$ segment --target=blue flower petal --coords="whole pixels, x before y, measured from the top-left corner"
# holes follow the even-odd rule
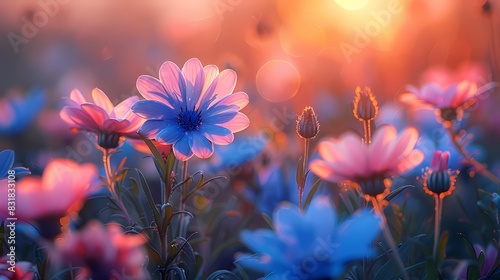
[[[189,144],[191,148],[191,149],[196,156],[200,158],[206,158],[210,157],[213,153],[214,149],[213,143],[212,143],[198,131],[192,131],[189,135]]]
[[[286,246],[278,237],[272,230],[266,229],[258,229],[260,230],[250,231],[246,230],[241,233],[240,238],[243,243],[250,249],[254,252],[260,253],[264,253],[273,256],[281,255],[286,251]]]
[[[186,133],[184,129],[177,124],[171,124],[167,126],[165,126],[160,130],[156,136],[156,140],[161,143],[172,144],[180,140],[185,134]]]
[[[14,164],[14,153],[11,149],[7,149],[0,152],[0,179],[3,178],[7,177],[7,172],[11,169],[13,164]]]
[[[381,228],[381,218],[366,210],[361,211],[357,212],[339,226],[336,242],[338,246],[333,257],[338,262],[344,263],[351,260],[370,256],[375,253],[373,246],[374,239],[379,235]]]
[[[306,212],[305,217],[307,221],[314,229],[318,237],[325,238],[335,229],[337,220],[336,213],[333,209],[328,196],[321,195],[323,196],[317,196],[313,199]]]
[[[176,158],[182,161],[185,161],[192,157],[193,153],[189,145],[189,139],[188,135],[185,134],[180,140],[173,144],[173,151]]]
[[[228,129],[221,126],[207,124],[203,124],[198,130],[202,135],[215,144],[222,145],[226,145],[234,141],[234,136],[232,132]]]
[[[210,116],[208,116],[202,115],[203,121],[204,123],[211,124],[222,124],[230,121],[239,113],[235,111],[234,112],[230,111],[232,112],[226,112]]]
[[[150,119],[157,119],[174,120],[179,116],[177,111],[158,101],[154,100],[140,100],[133,104],[131,108],[133,112],[143,118]]]
[[[140,128],[138,132],[139,132],[139,134],[149,139],[154,139],[159,132],[167,126],[171,124],[172,123],[167,121],[161,120],[147,120]]]
[[[274,226],[279,237],[292,248],[306,250],[315,242],[315,238],[303,238],[306,236],[316,236],[316,234],[309,223],[308,224],[304,217],[300,212],[297,206],[289,203],[286,203],[280,206],[273,216]]]
[[[30,170],[28,168],[22,167],[14,167],[13,170],[15,171],[15,175],[17,179],[18,179],[27,175],[31,174]]]

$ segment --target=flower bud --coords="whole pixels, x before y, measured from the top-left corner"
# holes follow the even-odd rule
[[[443,197],[450,194],[454,190],[454,186],[456,178],[448,168],[449,156],[449,152],[436,151],[433,156],[430,167],[425,174],[423,179],[424,189],[428,194],[433,195],[437,195]]]
[[[355,92],[356,96],[355,96],[353,113],[355,118],[361,121],[368,121],[372,120],[377,116],[378,112],[378,105],[377,101],[374,96],[369,87],[366,87],[362,91],[360,87],[357,87]]]
[[[317,117],[312,107],[308,106],[303,109],[303,110],[297,121],[296,130],[299,136],[305,139],[311,139],[315,138],[319,131],[319,122],[317,121]]]

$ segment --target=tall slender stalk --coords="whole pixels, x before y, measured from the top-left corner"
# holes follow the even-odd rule
[[[115,187],[114,185],[112,171],[110,163],[112,153],[108,150],[110,149],[102,149],[103,154],[103,158],[102,158],[106,175],[107,186],[113,198],[122,212],[128,224],[131,224],[131,219],[121,199],[116,193]]]
[[[392,253],[392,255],[397,264],[398,265],[403,277],[403,279],[408,280],[410,279],[406,272],[404,264],[401,258],[397,249],[397,247],[392,237],[392,235],[389,229],[385,215],[382,208],[375,197],[371,197],[371,201],[373,205],[376,214],[381,218],[382,222],[382,231],[386,240],[386,241],[391,249]]]
[[[500,186],[500,179],[497,178],[494,174],[487,170],[485,166],[479,162],[470,155],[468,153],[464,148],[458,141],[458,136],[457,134],[453,129],[451,124],[445,126],[447,129],[451,139],[453,143],[462,156],[472,165],[473,165],[476,170],[487,178],[495,184]]]
[[[182,178],[183,182],[185,182],[182,187],[181,196],[179,202],[180,200],[180,209],[181,213],[179,214],[180,216],[180,223],[179,236],[184,237],[186,236],[187,230],[187,222],[185,226],[185,215],[183,212],[185,211],[185,207],[184,198],[187,196],[188,192],[188,180],[187,182],[188,176],[188,162],[187,160],[183,162],[183,174]]]
[[[300,174],[302,175],[302,182],[300,182],[299,189],[299,209],[304,210],[303,207],[304,207],[303,202],[303,196],[305,185],[305,175],[307,172],[306,167],[307,169],[307,164],[309,152],[309,139],[304,139],[304,150],[303,161],[302,166],[303,166],[302,170],[304,171],[304,174]]]
[[[363,127],[365,143],[367,144],[371,144],[371,121],[369,120],[364,120],[363,123]]]
[[[440,234],[440,228],[442,213],[442,209],[443,199],[440,195],[435,195],[435,213],[434,234],[433,255],[433,260],[437,261],[437,248],[439,240]]]

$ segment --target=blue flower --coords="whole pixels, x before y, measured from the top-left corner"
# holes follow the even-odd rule
[[[270,279],[315,279],[323,277],[338,277],[344,270],[344,265],[350,261],[372,256],[376,253],[372,244],[379,234],[381,226],[381,219],[367,210],[361,210],[342,223],[338,224],[335,210],[331,205],[327,196],[317,196],[304,214],[295,205],[283,204],[273,214],[274,230],[266,229],[261,229],[254,231],[244,231],[241,235],[242,242],[252,251],[256,253],[252,255],[245,254],[236,262],[247,268],[266,273]]]
[[[13,170],[15,173],[16,178],[18,178],[22,176],[30,174],[30,172],[27,168],[23,167],[17,167],[13,168],[14,160],[14,152],[11,150],[7,149],[0,152],[0,180],[8,177],[9,173],[8,175],[9,170]]]
[[[234,139],[233,133],[238,132],[249,126],[249,118],[239,111],[249,103],[248,95],[243,92],[233,93],[236,83],[236,74],[233,70],[227,69],[219,73],[218,68],[213,65],[203,66],[198,59],[194,58],[187,61],[181,71],[174,62],[167,61],[160,68],[160,80],[146,75],[140,76],[137,81],[137,87],[142,96],[148,99],[136,102],[132,107],[133,112],[143,118],[147,119],[139,130],[139,134],[163,144],[173,144],[174,155],[180,160],[185,161],[195,155],[200,158],[208,158],[213,154],[214,144],[221,145],[230,144]]]
[[[16,96],[14,98],[4,99],[0,99],[0,111],[2,112],[2,116],[0,119],[0,135],[14,135],[23,132],[40,112],[43,109],[45,101],[44,92],[40,90],[33,90],[24,98],[20,98]]]

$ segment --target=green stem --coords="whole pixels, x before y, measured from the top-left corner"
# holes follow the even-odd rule
[[[183,175],[182,180],[186,183],[182,186],[182,190],[181,192],[182,194],[180,198],[180,211],[182,212],[185,211],[185,207],[184,198],[187,196],[188,192],[188,181],[187,183],[188,175],[188,160],[187,160],[183,162]],[[179,234],[181,237],[185,237],[187,232],[187,225],[188,224],[184,225],[185,221],[185,214],[181,212],[180,216],[180,225]]]
[[[397,249],[397,247],[393,239],[387,223],[385,215],[382,208],[378,202],[375,197],[371,197],[371,201],[373,205],[376,214],[381,218],[382,222],[382,231],[385,239],[391,249],[392,253],[392,255],[397,264],[398,265],[401,272],[404,280],[408,280],[410,279],[406,272],[404,264],[401,258]]]
[[[309,139],[305,139],[304,143],[304,147],[303,164],[302,162],[303,167],[302,169],[304,172],[302,179],[301,185],[299,185],[299,209],[304,210],[303,207],[303,195],[305,186],[305,182],[307,170],[306,171],[309,151]]]
[[[434,235],[433,254],[433,258],[436,262],[437,260],[437,248],[439,240],[440,234],[440,228],[442,213],[442,199],[439,195],[435,195],[435,214]]]
[[[112,153],[109,152],[109,149],[103,149],[103,162],[106,175],[107,186],[112,196],[112,197],[116,202],[123,214],[128,224],[131,224],[131,219],[121,199],[116,193],[113,180],[112,179],[112,172],[110,162]]]
[[[364,139],[366,144],[371,144],[371,121],[369,120],[364,120],[363,123]]]
[[[497,178],[494,174],[487,170],[485,166],[484,165],[480,163],[470,155],[468,153],[464,148],[458,141],[459,138],[456,133],[453,129],[451,125],[451,124],[445,126],[447,129],[450,135],[450,137],[453,143],[463,157],[471,164],[472,164],[477,171],[482,174],[491,181],[496,184],[500,186],[500,179]]]

